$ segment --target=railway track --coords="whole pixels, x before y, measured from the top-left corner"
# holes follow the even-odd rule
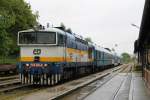
[[[51,87],[48,86],[44,87],[35,87],[27,85],[22,85],[19,83],[15,85],[11,85],[10,88],[6,85],[8,87],[6,87],[2,90],[0,86],[0,88],[1,92],[5,92],[7,95],[8,96],[6,96],[2,94],[2,98],[3,97],[5,98],[1,100],[7,100],[10,96],[11,99],[14,98],[16,99],[16,96],[12,94],[17,94],[17,99],[25,100],[29,100],[31,98],[39,100],[41,100],[46,99],[44,100],[58,99],[71,93],[74,91],[79,90],[77,89],[84,88],[86,85],[89,88],[94,87],[98,87],[97,83],[101,81],[96,81],[98,80],[102,80],[115,74],[116,74],[121,71],[125,70],[125,69],[127,65],[121,65],[121,66],[110,69],[94,74],[84,77],[83,77],[79,79],[73,80],[60,85],[58,85]],[[39,96],[37,99],[37,95],[41,95],[45,96],[41,98]],[[8,93],[12,93],[11,94],[9,97],[8,95],[6,91],[10,91]],[[81,93],[85,95],[87,93]],[[94,84],[93,82],[94,82],[96,83]],[[91,85],[92,83],[93,85]],[[7,99],[5,99],[6,97]],[[14,91],[11,91],[12,90]],[[26,95],[27,94],[29,95]],[[30,95],[31,94],[33,95]],[[1,94],[0,96],[1,97]],[[18,96],[19,95],[21,96]]]
[[[76,90],[73,90],[73,92],[68,92],[68,95],[67,93],[62,95],[63,96],[58,96],[54,98],[51,99],[56,100],[71,100],[69,99],[74,100],[82,100],[95,91],[106,83],[110,80],[117,74],[120,72],[125,72],[129,70],[129,67],[125,67],[123,68],[119,68],[112,70],[112,72],[108,75],[103,77],[91,82],[91,83],[88,84],[83,86]],[[116,98],[115,96],[117,95],[117,92],[119,91],[117,91],[116,90],[116,95],[113,96],[115,97],[114,98]],[[119,90],[120,88],[117,89]],[[126,66],[128,66],[127,64]],[[114,100],[116,100],[114,99],[112,99]]]
[[[13,75],[13,76],[1,77],[0,78],[0,82],[5,80],[18,79],[19,79],[19,76],[17,75]]]
[[[120,85],[116,90],[113,96],[112,100],[119,100],[119,97],[121,100],[120,96],[122,93],[126,94],[127,96],[130,90],[130,84],[132,77],[131,70],[132,72],[132,65],[130,65],[130,66],[126,68],[123,72],[127,74],[125,75],[126,77],[121,83]],[[123,87],[124,88],[125,85],[128,85],[126,87],[128,88],[124,89],[121,88]],[[127,97],[124,98],[128,99],[128,95]]]
[[[15,76],[4,77],[0,77],[0,92],[5,92],[9,91],[20,88],[27,86],[28,85],[22,85],[19,79],[19,76],[17,75],[13,75]]]

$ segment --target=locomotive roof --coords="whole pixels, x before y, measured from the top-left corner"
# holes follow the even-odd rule
[[[47,31],[45,32],[50,32],[48,31],[53,32],[57,32],[59,34],[66,35],[72,39],[78,38],[82,40],[86,41],[83,37],[74,33],[69,33],[62,30],[58,28],[52,27],[54,28],[49,28],[37,30],[38,31],[43,32]],[[35,30],[33,29],[29,29],[27,30],[19,31],[19,33],[22,32],[35,32]]]
[[[42,29],[36,31],[44,32],[50,32],[48,31],[53,32],[57,32],[61,34],[64,34],[65,36],[65,32],[59,29],[55,28],[49,28],[45,29]],[[22,32],[35,32],[36,30],[32,29],[28,29],[28,30],[19,31]]]
[[[68,37],[75,39],[73,38],[78,38],[84,40],[85,42],[85,39],[81,36],[77,34],[73,33],[66,32],[58,28],[54,28],[56,27],[52,28],[48,28],[47,31],[52,31],[60,33],[64,35],[70,36]]]

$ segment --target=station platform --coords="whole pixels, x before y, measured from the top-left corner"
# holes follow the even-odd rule
[[[145,84],[143,79],[141,73],[137,73],[134,72],[130,73],[120,73],[114,77],[109,81],[105,84],[99,88],[94,92],[87,96],[84,100],[150,100],[150,92],[146,85]]]

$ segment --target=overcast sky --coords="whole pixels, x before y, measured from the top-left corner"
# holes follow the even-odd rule
[[[91,37],[93,42],[103,47],[115,48],[117,52],[121,53],[123,52],[127,52],[131,54],[133,53],[134,47],[134,42],[138,37],[139,29],[136,28],[130,25],[133,23],[139,26],[140,26],[145,0],[24,0],[31,4],[33,12],[38,11],[40,16],[39,21],[41,23],[44,25],[49,22],[55,26],[59,26],[62,21],[68,28],[71,28],[73,32],[83,36],[84,37]],[[115,47],[115,44],[119,45],[117,46],[119,47]]]

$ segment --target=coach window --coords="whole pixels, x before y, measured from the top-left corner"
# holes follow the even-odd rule
[[[98,51],[98,59],[101,59],[99,55],[100,55],[100,51]]]
[[[92,57],[92,48],[89,48],[88,51],[88,58],[91,59]]]
[[[99,58],[99,51],[97,51],[97,56],[96,54],[98,60]]]
[[[101,57],[101,52],[99,52],[99,60]]]

